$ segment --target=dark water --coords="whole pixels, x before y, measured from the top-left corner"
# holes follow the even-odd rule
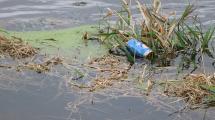
[[[204,115],[204,110],[199,110],[188,112],[188,113],[169,115],[178,110],[164,105],[166,107],[161,107],[159,101],[151,102],[142,97],[135,97],[128,95],[110,93],[107,95],[100,95],[92,93],[87,93],[80,91],[66,88],[65,77],[68,74],[55,71],[48,74],[39,74],[32,72],[18,72],[1,68],[0,71],[0,120],[78,120],[148,120],[187,119],[202,120]],[[119,4],[118,0],[82,0],[86,3],[76,3],[80,0],[0,0],[0,23],[1,27],[10,30],[24,31],[33,30],[41,30],[63,28],[77,26],[81,24],[94,23],[99,19],[106,7],[117,8]],[[199,14],[205,25],[215,24],[215,0],[197,0],[192,2],[197,5]],[[163,6],[165,11],[175,9],[179,15],[186,4],[178,0],[163,0],[164,2]],[[206,118],[211,119],[215,119],[213,115],[214,113],[214,109],[208,110]],[[149,0],[145,1],[149,4]]]
[[[85,4],[80,4],[78,0],[1,0],[0,17],[1,18],[0,23],[1,26],[8,29],[21,31],[24,30],[37,30],[46,29],[63,28],[67,27],[76,26],[85,23],[93,23],[101,18],[102,13],[106,10],[103,8],[115,8],[119,7],[119,0],[83,0]],[[203,24],[208,25],[215,23],[215,15],[213,14],[215,1],[211,0],[191,0],[190,2],[197,6],[196,12],[198,12],[200,18],[204,21]],[[185,6],[189,2],[174,0],[163,0],[163,6],[164,10],[168,13],[174,9],[178,15],[180,14]],[[151,1],[149,0],[143,1],[147,4]]]

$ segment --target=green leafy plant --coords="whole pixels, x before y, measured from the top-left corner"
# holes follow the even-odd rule
[[[209,48],[210,43],[212,43],[214,31],[215,31],[215,27],[211,27],[204,31],[202,26],[200,22],[196,23],[196,17],[193,18],[194,23],[192,25],[194,26],[189,26],[188,24],[184,23],[179,24],[177,28],[177,30],[175,30],[175,33],[177,37],[176,41],[174,44],[176,50],[181,57],[181,67],[182,69],[191,67],[189,66],[192,65],[193,65],[194,69],[197,68],[197,64],[202,62],[202,55],[205,54],[211,58],[214,58],[213,51],[214,53],[214,50]],[[199,62],[196,62],[197,61]]]
[[[139,40],[151,48],[154,54],[147,58],[153,62],[151,63],[156,63],[161,66],[165,66],[170,65],[171,60],[182,54],[182,65],[186,66],[194,65],[194,68],[196,68],[196,60],[198,60],[199,54],[207,54],[210,58],[214,56],[209,48],[209,44],[213,38],[213,36],[215,29],[214,27],[209,28],[208,30],[204,31],[201,24],[197,26],[197,17],[192,17],[190,16],[195,9],[193,5],[188,5],[185,9],[180,17],[176,18],[174,13],[167,16],[164,16],[161,12],[161,4],[160,0],[153,0],[152,6],[147,6],[137,0],[137,7],[143,19],[138,20],[134,19],[130,6],[130,2],[125,0],[121,0],[122,8],[118,11],[109,9],[106,15],[102,20],[100,31],[99,35],[102,42],[106,43],[110,49],[114,48],[118,48],[122,50],[128,58],[130,62],[134,63],[135,57],[127,50],[126,43],[129,39],[134,38]],[[188,20],[189,21],[193,22],[193,25],[188,24]]]

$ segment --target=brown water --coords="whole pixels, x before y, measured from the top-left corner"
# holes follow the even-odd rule
[[[62,66],[57,66],[58,69],[46,74],[38,74],[30,71],[28,72],[17,72],[14,70],[0,68],[0,120],[79,120],[156,120],[178,119],[185,120],[191,119],[196,120],[202,120],[204,115],[205,110],[188,111],[187,113],[174,114],[170,116],[170,114],[176,111],[180,108],[180,104],[173,107],[169,106],[156,99],[141,97],[137,92],[137,95],[131,94],[126,95],[124,90],[117,92],[113,90],[108,92],[100,93],[88,93],[81,90],[70,89],[66,86],[65,77],[68,77],[67,71],[60,71]],[[83,24],[95,23],[100,17],[103,11],[108,7],[115,8],[119,7],[118,0],[82,0],[87,3],[78,5],[79,0],[0,0],[0,25],[4,28],[10,30],[22,31],[41,30],[46,30],[64,28],[76,26]],[[215,0],[197,0],[192,2],[197,5],[199,14],[205,25],[215,24],[215,14],[213,13],[215,10]],[[163,6],[166,12],[173,9],[175,9],[179,15],[184,7],[185,7],[186,3],[182,3],[182,1],[176,0],[164,0]],[[207,113],[206,119],[214,120],[214,108],[211,108]],[[5,60],[1,59],[1,62],[8,63],[13,63],[13,60]],[[167,74],[174,76],[174,72],[168,72]],[[149,0],[145,1],[149,4]]]

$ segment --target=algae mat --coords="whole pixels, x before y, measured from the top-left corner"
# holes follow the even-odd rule
[[[82,26],[73,28],[56,30],[46,31],[40,31],[20,32],[9,32],[9,36],[14,36],[22,39],[32,45],[41,49],[41,53],[44,53],[58,55],[65,57],[75,57],[81,60],[87,60],[88,58],[101,56],[107,53],[107,50],[105,46],[99,43],[95,40],[92,40],[88,41],[87,47],[82,39],[83,34],[86,32],[90,33],[94,33],[96,30],[95,26],[91,25],[86,25],[88,26]]]

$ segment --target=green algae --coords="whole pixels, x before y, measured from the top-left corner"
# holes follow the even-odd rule
[[[82,39],[83,34],[86,32],[90,33],[94,33],[97,29],[93,26],[87,25],[88,26],[83,26],[72,28],[56,30],[44,31],[39,31],[19,32],[9,32],[9,36],[14,36],[22,39],[35,47],[36,47],[40,48],[42,53],[52,54],[56,55],[60,55],[64,57],[76,57],[84,60],[91,57],[97,57],[103,55],[107,53],[107,50],[105,46],[98,43],[98,41],[94,40],[89,40],[88,43],[87,47]]]

